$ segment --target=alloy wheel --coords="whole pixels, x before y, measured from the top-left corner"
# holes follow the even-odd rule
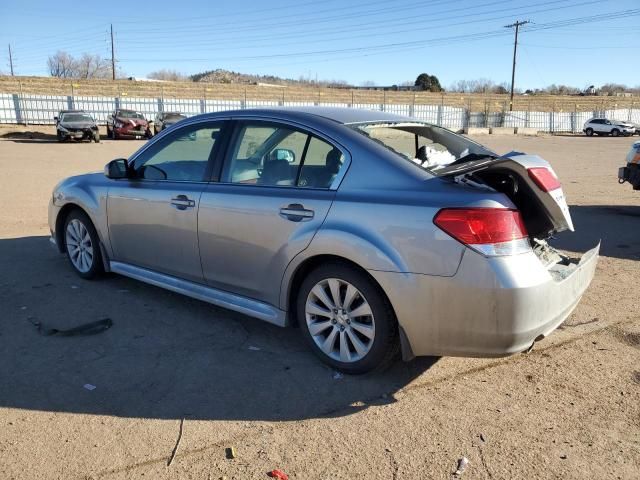
[[[305,314],[307,327],[313,340],[323,353],[334,360],[347,363],[357,362],[367,355],[373,345],[375,337],[375,321],[372,308],[362,293],[352,284],[344,280],[336,278],[330,278],[319,281],[311,290],[308,295],[305,307]]]
[[[93,265],[94,259],[94,251],[91,237],[87,228],[79,219],[72,219],[67,225],[65,238],[69,257],[74,267],[81,273],[87,273]]]

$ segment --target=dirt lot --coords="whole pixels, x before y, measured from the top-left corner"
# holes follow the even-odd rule
[[[512,149],[538,153],[551,161],[563,182],[578,233],[559,236],[556,243],[572,251],[584,251],[602,238],[602,255],[592,287],[563,327],[528,353],[497,360],[442,358],[399,363],[383,374],[337,378],[306,349],[297,330],[285,330],[118,276],[91,282],[80,280],[48,243],[46,206],[54,184],[66,175],[100,169],[109,159],[128,155],[143,144],[138,141],[104,141],[99,144],[59,144],[46,139],[0,139],[0,478],[4,479],[267,478],[266,472],[279,467],[295,479],[450,479],[458,459],[465,455],[470,462],[462,478],[484,479],[521,478],[639,478],[640,462],[640,193],[617,184],[615,174],[633,140],[620,138],[553,137],[527,138],[486,136],[477,139],[504,153]],[[109,331],[95,336],[62,338],[39,335],[32,322],[63,328],[108,316],[115,323]],[[185,420],[177,454],[171,466],[166,465],[178,438],[181,420]],[[235,447],[238,458],[225,459],[225,447]]]

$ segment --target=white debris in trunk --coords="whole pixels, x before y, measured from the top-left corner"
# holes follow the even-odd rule
[[[446,150],[437,150],[427,146],[422,147],[423,148],[427,159],[424,161],[418,158],[414,158],[413,161],[418,164],[424,167],[429,167],[449,165],[455,161],[456,157]]]

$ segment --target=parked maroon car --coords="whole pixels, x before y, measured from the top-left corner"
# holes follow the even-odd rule
[[[132,110],[119,109],[107,118],[107,136],[111,139],[117,139],[125,137],[138,139],[143,138],[151,138],[151,133],[149,123],[140,112]]]

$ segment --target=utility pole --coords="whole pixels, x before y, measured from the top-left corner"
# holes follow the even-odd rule
[[[519,27],[527,24],[532,22],[528,21],[516,21],[515,23],[505,26],[505,28],[511,28],[515,27],[515,36],[513,56],[512,75],[511,79],[510,100],[510,105],[509,110],[512,111],[513,109],[514,86],[515,78],[516,58],[517,52],[517,48]]]
[[[111,59],[112,67],[112,80],[114,80],[115,82],[116,76],[115,64],[114,47],[114,46],[113,25],[111,23],[110,27],[111,39],[111,51],[112,55]]]
[[[10,68],[11,76],[14,76],[14,72],[12,54],[11,46],[10,44],[8,45],[9,51],[9,56]]]

